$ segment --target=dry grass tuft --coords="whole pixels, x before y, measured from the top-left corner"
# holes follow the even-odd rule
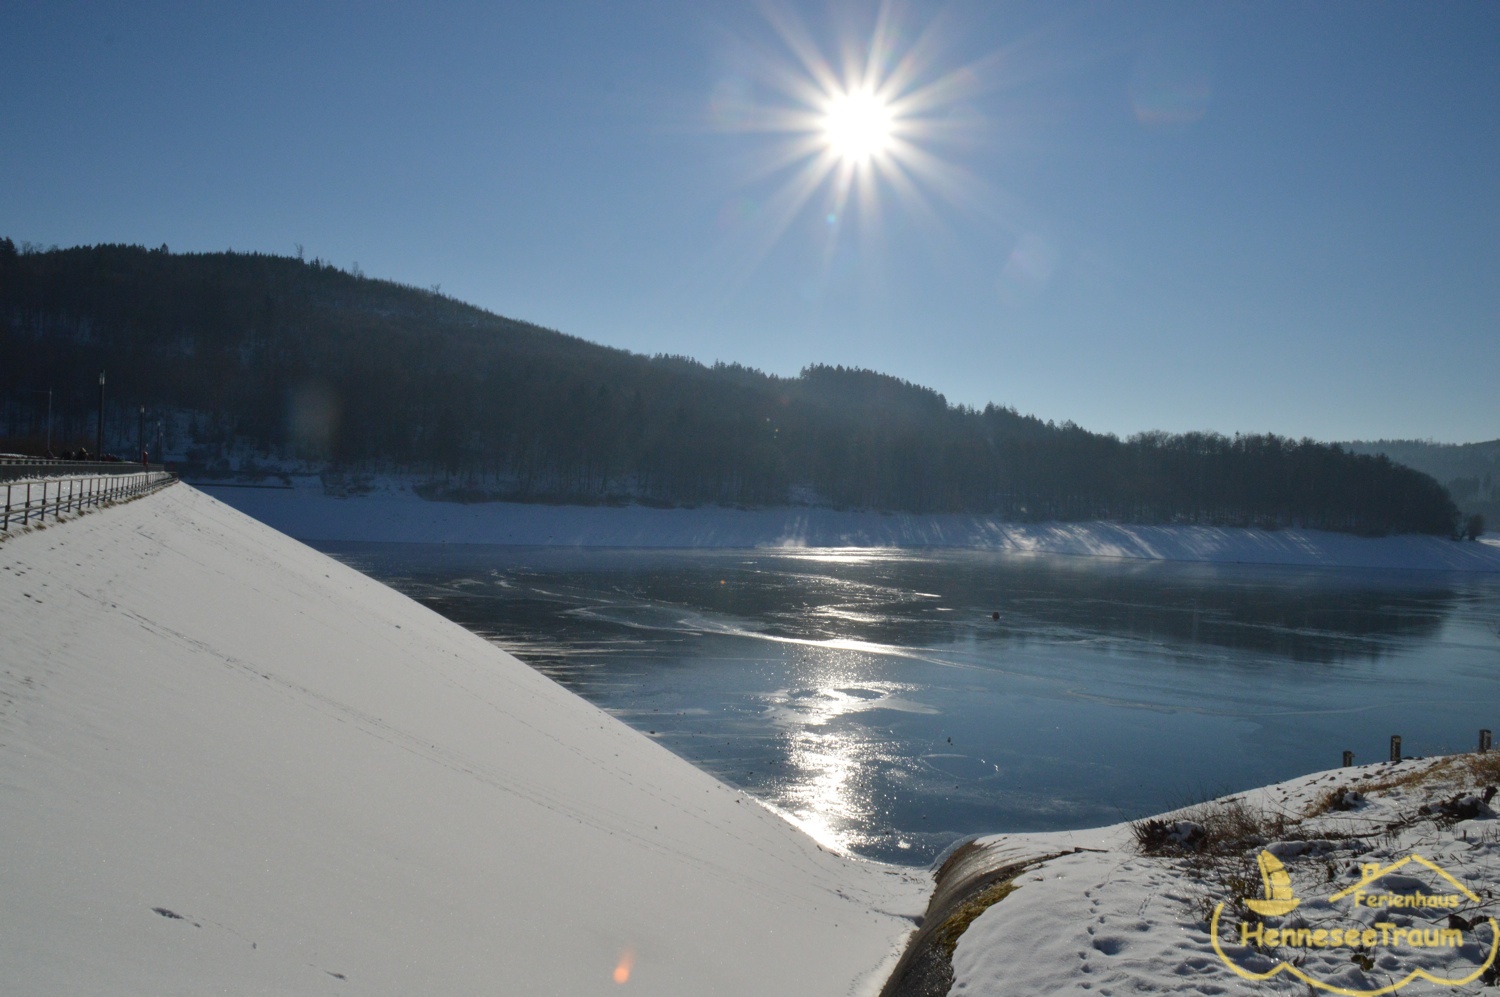
[[[1454,790],[1472,789],[1478,791],[1488,786],[1500,784],[1500,752],[1445,756],[1428,765],[1388,775],[1373,774],[1326,792],[1310,805],[1302,817],[1311,818],[1347,808],[1343,804],[1345,794],[1352,790],[1367,796],[1397,789],[1412,789],[1445,785]]]
[[[1132,822],[1131,829],[1139,850],[1144,854],[1167,852],[1214,855],[1237,854],[1274,840],[1284,840],[1297,824],[1296,819],[1283,812],[1252,808],[1241,797],[1208,802],[1178,812],[1172,820],[1152,819]]]
[[[1465,770],[1471,783],[1471,788],[1479,788],[1500,785],[1500,751],[1493,750],[1482,754],[1474,753],[1455,757]]]
[[[1433,764],[1402,773],[1385,777],[1375,777],[1360,781],[1353,787],[1366,794],[1386,791],[1397,788],[1409,788],[1435,781],[1450,775],[1453,768],[1462,756],[1445,756]]]

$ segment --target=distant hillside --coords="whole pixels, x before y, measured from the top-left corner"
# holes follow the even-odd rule
[[[1142,434],[1125,441],[990,405],[981,410],[949,405],[941,394],[888,375],[836,366],[810,366],[794,379],[772,376],[734,364],[706,366],[690,358],[633,354],[492,314],[428,291],[344,272],[324,262],[254,254],[180,254],[123,245],[23,252],[0,238],[0,447],[42,446],[47,388],[53,388],[57,448],[93,444],[98,370],[108,370],[106,432],[109,447],[133,453],[143,406],[166,425],[167,453],[186,453],[201,473],[229,472],[228,460],[252,453],[264,464],[300,460],[340,470],[395,470],[431,476],[433,497],[593,503],[777,505],[797,501],[844,508],[997,514],[1016,520],[1094,519],[1322,528],[1366,533],[1450,531],[1457,511],[1434,480],[1381,458],[1356,456],[1329,445],[1265,435]]]
[[[1464,514],[1478,513],[1484,516],[1492,531],[1500,528],[1500,439],[1469,444],[1445,444],[1412,440],[1355,441],[1344,445],[1350,451],[1362,454],[1384,454],[1393,461],[1430,475],[1445,486]]]

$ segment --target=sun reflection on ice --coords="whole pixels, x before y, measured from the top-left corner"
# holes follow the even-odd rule
[[[840,722],[876,708],[926,713],[929,709],[901,697],[915,687],[888,681],[871,681],[865,677],[870,650],[859,641],[836,640],[814,646],[800,645],[796,666],[804,681],[798,688],[783,690],[773,696],[773,720],[785,730],[788,776],[779,801],[789,817],[822,846],[847,853],[855,830],[869,825],[877,804],[871,793],[874,770],[883,763],[882,741],[873,737],[860,725]]]

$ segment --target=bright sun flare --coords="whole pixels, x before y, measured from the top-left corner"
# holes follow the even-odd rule
[[[835,95],[828,103],[824,119],[824,130],[829,149],[845,163],[858,165],[864,163],[890,150],[893,127],[893,117],[889,105],[875,94],[866,90]]]
[[[935,198],[966,213],[990,207],[984,189],[961,165],[944,159],[943,145],[964,142],[969,132],[982,124],[970,104],[989,86],[1007,52],[949,68],[941,66],[942,44],[934,24],[921,25],[897,12],[898,0],[876,0],[868,33],[841,31],[821,40],[788,5],[766,4],[763,9],[781,46],[747,45],[741,75],[726,76],[715,88],[709,107],[714,124],[728,132],[774,134],[778,139],[747,150],[745,184],[760,193],[744,195],[725,208],[724,224],[743,237],[744,260],[731,270],[746,274],[768,258],[777,242],[800,220],[814,223],[804,232],[823,244],[822,272],[808,277],[804,291],[813,300],[832,277],[835,257],[846,270],[854,255],[838,252],[842,240],[860,238],[871,255],[880,251],[884,199],[899,200],[907,219],[939,227],[945,218]],[[826,55],[829,40],[838,57]]]

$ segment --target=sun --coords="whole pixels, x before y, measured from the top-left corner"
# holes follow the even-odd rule
[[[828,99],[823,120],[824,137],[829,150],[847,165],[863,165],[890,152],[894,135],[894,116],[888,103],[872,91],[863,90],[835,94]]]
[[[745,190],[721,212],[721,225],[735,234],[737,260],[721,269],[734,282],[745,281],[785,235],[795,230],[821,244],[824,273],[807,278],[803,293],[815,298],[837,260],[876,259],[890,230],[912,223],[938,233],[950,218],[982,215],[1005,222],[1006,209],[994,205],[985,182],[966,167],[977,137],[988,127],[975,104],[1006,73],[1008,49],[962,63],[945,58],[945,20],[920,23],[894,0],[872,0],[870,24],[844,22],[809,27],[792,5],[766,0],[763,10],[771,32],[746,43],[730,62],[735,68],[715,85],[708,108],[711,127],[724,132],[766,135],[766,141],[742,144],[737,161]]]

